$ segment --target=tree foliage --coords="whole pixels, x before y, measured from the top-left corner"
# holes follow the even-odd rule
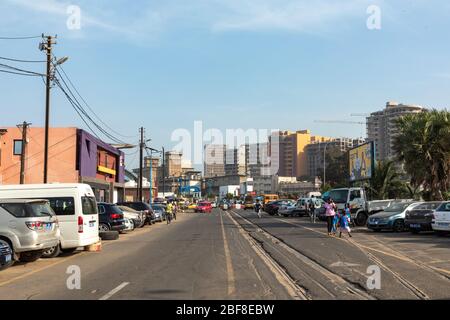
[[[450,180],[450,113],[446,110],[443,111],[433,110],[432,111],[415,114],[411,114],[397,119],[397,123],[398,134],[394,139],[394,150],[397,155],[397,159],[404,163],[404,168],[411,178],[411,185],[415,188],[422,185],[424,189],[423,196],[426,200],[443,200],[449,190]]]

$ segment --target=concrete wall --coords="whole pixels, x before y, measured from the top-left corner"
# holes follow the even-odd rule
[[[78,182],[78,173],[76,166],[77,128],[51,128],[49,131],[48,182],[53,183],[58,182],[63,183]],[[36,128],[30,127],[27,132],[27,145],[25,167],[25,183],[32,184],[43,183],[44,151],[44,143],[45,135],[44,128]],[[4,135],[0,137],[0,147],[1,151],[0,160],[0,184],[18,184],[20,181],[20,155],[13,155],[13,143],[15,139],[22,140],[22,134],[21,129],[14,127],[9,127]]]

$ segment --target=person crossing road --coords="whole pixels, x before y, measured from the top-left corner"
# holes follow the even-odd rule
[[[170,224],[172,219],[173,210],[173,206],[171,202],[170,201],[167,205],[166,209],[167,217],[167,224]]]
[[[255,205],[255,210],[258,216],[258,218],[261,218],[262,205],[258,200]]]

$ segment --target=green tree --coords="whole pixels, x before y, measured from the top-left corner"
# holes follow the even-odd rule
[[[417,187],[422,185],[424,189],[423,196],[426,200],[444,200],[444,194],[448,191],[450,182],[450,113],[446,110],[443,111],[433,110],[432,111],[408,115],[397,119],[397,124],[398,134],[394,140],[394,150],[397,154],[397,158],[404,163],[404,168],[411,178],[411,186]]]
[[[368,187],[370,191],[372,198],[375,199],[381,200],[393,198],[401,198],[405,194],[406,190],[406,186],[404,182],[400,180],[400,176],[397,170],[393,161],[387,161],[385,162],[379,161],[376,166],[369,186]]]

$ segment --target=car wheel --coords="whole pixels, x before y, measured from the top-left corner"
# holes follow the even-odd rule
[[[110,227],[106,224],[104,223],[100,223],[99,226],[99,232],[105,232],[110,231]]]
[[[357,226],[362,226],[366,225],[367,221],[367,215],[365,213],[361,213],[357,215],[356,220],[355,222]]]
[[[394,232],[403,232],[405,229],[404,221],[400,220],[396,220],[393,225],[393,228]]]
[[[19,259],[20,262],[24,262],[28,263],[29,262],[33,262],[37,260],[42,257],[43,251],[44,250],[36,250],[38,251],[33,251],[25,252],[21,253]]]
[[[8,247],[11,253],[11,256],[12,258],[10,262],[2,266],[0,266],[0,270],[3,269],[5,269],[13,265],[14,263],[14,253],[12,245],[7,241],[2,239],[0,239],[0,244],[4,245],[4,246]]]
[[[61,253],[61,249],[59,244],[56,246],[52,247],[45,250],[44,251],[42,255],[43,258],[53,258],[57,257]]]
[[[117,231],[101,231],[103,232],[99,232],[99,235],[102,240],[117,240],[119,237],[119,232]]]

